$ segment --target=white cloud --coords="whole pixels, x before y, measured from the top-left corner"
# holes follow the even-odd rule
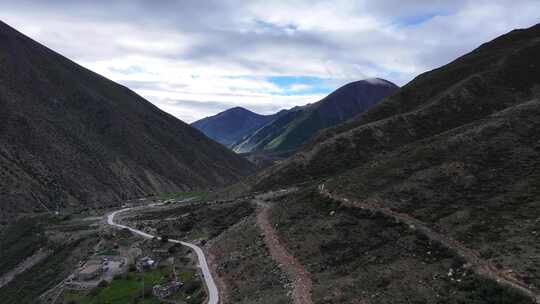
[[[0,18],[35,39],[90,69],[128,86],[163,109],[188,122],[233,106],[244,106],[264,113],[320,100],[325,94],[310,94],[315,84],[301,82],[303,76],[317,77],[336,87],[350,81],[372,77],[381,77],[402,85],[420,73],[440,66],[471,50],[480,44],[518,27],[527,27],[539,22],[540,2],[535,0],[466,0],[444,1],[421,0],[351,1],[344,0],[326,1],[191,1],[97,0],[90,2],[59,0],[55,2],[21,0],[0,3]],[[268,79],[272,76],[299,76],[299,82],[282,86]]]

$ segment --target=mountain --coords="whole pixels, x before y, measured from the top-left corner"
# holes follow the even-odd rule
[[[376,78],[353,82],[341,87],[320,101],[306,106],[293,108],[247,137],[234,144],[232,148],[235,152],[240,153],[262,152],[269,153],[296,151],[300,146],[320,130],[341,123],[366,110],[398,89],[397,85],[385,80]]]
[[[228,184],[251,172],[251,165],[224,147],[208,139],[202,133],[159,109],[130,90],[84,68],[19,33],[0,21],[0,214],[5,215],[20,211],[53,209],[57,206],[95,205],[162,192],[179,191]]]
[[[224,111],[212,116],[204,118],[193,123],[191,125],[202,132],[209,137],[222,144],[229,147],[254,131],[273,120],[281,114],[279,113],[272,115],[261,115],[250,111],[241,107],[236,107]]]
[[[322,131],[291,158],[258,174],[254,180],[256,190],[286,187],[296,184],[305,189],[301,193],[277,203],[274,209],[274,225],[280,230],[281,241],[289,246],[290,252],[313,278],[313,295],[322,299],[329,294],[342,296],[339,303],[348,303],[355,299],[367,299],[367,303],[537,303],[540,299],[540,273],[538,235],[540,228],[540,58],[540,24],[527,29],[515,30],[481,46],[448,64],[419,76],[382,102],[346,123]],[[443,287],[448,281],[455,282],[453,286]],[[363,286],[357,290],[351,286]]]
[[[526,30],[515,30],[488,43],[444,66],[419,76],[379,104],[351,120],[320,132],[318,136],[305,145],[299,153],[285,162],[261,174],[263,184],[267,181],[269,185],[285,177],[289,183],[292,175],[298,180],[304,180],[309,177],[318,177],[329,176],[363,164],[367,161],[389,151],[394,151],[407,145],[445,136],[451,131],[464,130],[512,107],[533,100],[539,93],[540,74],[536,73],[540,67],[539,60],[535,54],[540,26],[536,26]]]
[[[540,303],[540,131],[540,24],[529,29],[513,31],[438,69],[425,73],[360,115],[318,133],[306,142],[294,156],[242,181],[186,204],[142,205],[122,215],[123,225],[201,245],[210,273],[197,277],[200,255],[186,248],[159,241],[145,241],[125,229],[103,229],[103,219],[110,210],[78,210],[69,216],[44,216],[40,214],[10,222],[0,234],[0,285],[8,278],[7,285],[0,286],[2,303],[35,303],[37,298],[50,302],[93,302],[113,298],[127,302],[140,299],[145,288],[124,288],[139,285],[136,272],[132,271],[90,291],[63,290],[65,278],[81,269],[81,261],[104,259],[102,255],[112,252],[127,258],[134,251],[159,253],[155,257],[163,262],[173,258],[185,274],[185,285],[174,297],[190,302],[205,302],[206,281],[216,281],[220,303],[250,304],[317,303],[397,304],[418,303],[529,304]],[[16,120],[22,138],[26,138],[31,120]],[[285,115],[306,111],[310,106],[288,110]],[[160,267],[156,273],[166,277],[168,268]],[[33,86],[26,86],[16,94],[26,93]],[[27,156],[18,166],[35,159]],[[2,179],[11,172],[2,168]],[[36,71],[23,69],[21,75]],[[76,275],[70,284],[78,285]]]

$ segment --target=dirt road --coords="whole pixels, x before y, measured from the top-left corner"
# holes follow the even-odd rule
[[[310,275],[299,261],[289,252],[280,239],[277,231],[271,221],[271,206],[261,200],[256,199],[252,200],[258,205],[256,218],[257,224],[264,234],[264,241],[269,250],[271,257],[287,275],[292,282],[293,287],[292,294],[293,303],[298,304],[309,304],[313,303],[311,298],[312,286],[312,281]]]
[[[438,243],[455,252],[464,259],[471,265],[471,269],[481,276],[491,279],[502,285],[515,289],[527,295],[537,303],[540,303],[540,292],[513,276],[512,272],[495,267],[491,262],[481,258],[480,254],[476,251],[467,247],[460,242],[433,230],[424,223],[414,218],[407,214],[397,212],[372,202],[366,202],[356,201],[334,193],[331,193],[324,183],[319,186],[319,193],[324,196],[347,206],[381,213],[386,216],[405,224],[415,229],[423,234],[431,240]]]

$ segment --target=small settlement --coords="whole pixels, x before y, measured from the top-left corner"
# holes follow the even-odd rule
[[[200,283],[195,283],[200,281],[196,266],[191,262],[191,251],[187,248],[153,239],[146,240],[132,236],[126,231],[119,231],[113,230],[111,235],[105,235],[93,250],[93,254],[85,260],[80,262],[78,266],[62,285],[65,303],[85,303],[89,301],[102,290],[109,288],[117,288],[125,290],[123,286],[136,286],[137,291],[129,297],[142,297],[145,286],[149,287],[150,293],[146,295],[168,303],[184,303],[188,300],[192,303],[202,303],[206,297],[206,292]],[[186,283],[178,276],[177,271],[190,282],[189,292],[182,289]],[[111,294],[110,290],[104,294]],[[194,285],[199,287],[192,289]]]

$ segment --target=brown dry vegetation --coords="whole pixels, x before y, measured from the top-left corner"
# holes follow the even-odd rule
[[[484,258],[489,259],[502,268],[511,269],[528,284],[540,289],[540,244],[537,239],[540,234],[540,135],[537,131],[540,126],[540,101],[535,100],[506,110],[478,123],[439,136],[431,140],[413,144],[379,158],[330,181],[329,185],[338,192],[358,200],[376,200],[383,206],[412,216],[428,224],[433,228],[460,241],[481,253]]]
[[[313,276],[313,302],[319,303],[417,303],[531,303],[527,297],[479,277],[464,267],[464,261],[452,252],[406,226],[395,222],[379,214],[343,206],[320,196],[314,191],[308,191],[280,201],[274,208],[273,219],[283,240],[287,242],[288,247]]]
[[[265,244],[261,230],[257,226],[254,216],[251,216],[244,221],[226,231],[211,243],[209,250],[214,257],[214,261],[218,276],[226,282],[230,300],[226,303],[245,304],[288,304],[292,302],[288,294],[290,289],[290,282],[271,257]]]

